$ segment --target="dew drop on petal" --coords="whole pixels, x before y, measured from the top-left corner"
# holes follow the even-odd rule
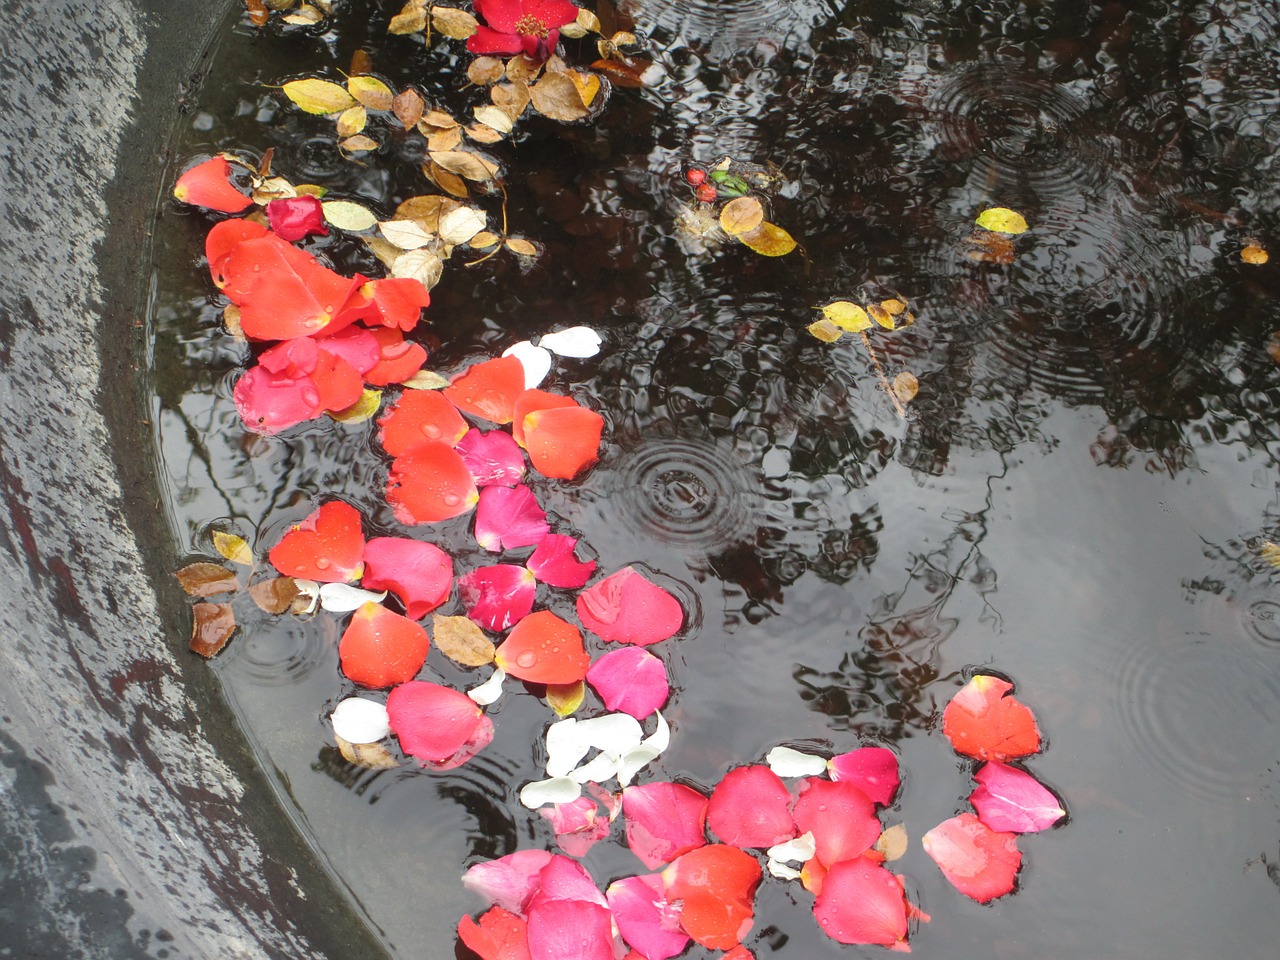
[[[531,668],[536,664],[538,657],[531,651],[523,651],[517,656],[516,661],[517,665],[523,668]]]

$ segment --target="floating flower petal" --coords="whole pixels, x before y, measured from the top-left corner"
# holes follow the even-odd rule
[[[753,903],[755,890],[761,878],[761,869],[755,858],[734,847],[714,843],[681,855],[662,872],[665,896],[669,902],[683,901],[680,916],[680,926],[695,941],[710,949],[729,950],[747,936],[754,918]]]
[[[246,371],[236,382],[233,391],[234,404],[243,424],[251,432],[271,436],[298,424],[317,417],[323,412],[319,390],[313,380],[306,376],[291,378],[272,373],[262,366],[255,366]]]
[[[375,603],[367,602],[355,612],[339,643],[339,653],[343,674],[354,682],[370,688],[384,688],[411,680],[423,666],[429,649],[429,636],[420,625]]]
[[[503,631],[515,624],[531,612],[536,592],[536,583],[531,574],[524,567],[508,564],[499,564],[472,570],[458,579],[459,595],[469,617],[485,629],[495,632]]]
[[[571,480],[597,460],[604,421],[598,413],[575,404],[571,406],[535,410],[523,414],[520,421],[522,437],[517,438],[528,453],[531,465],[546,477]]]
[[[815,901],[814,914],[819,925],[828,936],[843,944],[876,944],[892,948],[905,946],[908,929],[908,907],[901,881],[886,869],[863,858],[834,863],[825,877],[822,888]]]
[[[467,691],[467,696],[479,705],[484,706],[494,703],[500,698],[506,675],[502,668],[495,668],[494,673],[485,681]]]
[[[481,490],[477,507],[475,533],[477,541],[487,550],[497,552],[538,544],[550,531],[545,512],[538,504],[532,489],[522,484],[513,487],[489,486]]]
[[[669,696],[669,685],[665,666],[661,660],[641,648],[626,647],[609,652],[596,659],[587,670],[587,680],[600,696],[609,711],[626,713],[642,721],[663,705]]]
[[[381,352],[377,339],[370,331],[357,327],[349,327],[333,334],[313,340],[319,350],[342,357],[363,377],[378,363],[381,357]]]
[[[682,854],[707,844],[705,834],[708,798],[689,786],[660,781],[624,788],[622,796],[628,846],[649,870],[669,863]]]
[[[924,850],[933,858],[949,881],[962,893],[981,904],[1010,893],[1013,889],[1021,860],[1014,834],[993,830],[970,813],[963,813],[942,823],[923,836]]]
[[[206,236],[205,245],[205,252],[212,279],[220,289],[225,282],[224,267],[226,259],[240,242],[265,236],[268,232],[267,228],[256,221],[243,219],[224,220],[214,225]]]
[[[503,351],[502,356],[513,356],[520,360],[524,368],[525,374],[524,385],[526,389],[537,388],[549,372],[552,361],[551,355],[547,350],[535,346],[528,341],[521,341]]]
[[[1032,711],[1009,694],[1014,685],[998,677],[978,674],[974,676],[949,702],[943,713],[943,732],[958,753],[984,760],[1004,760],[1034,754],[1041,749],[1041,737]]]
[[[493,486],[513,486],[523,479],[525,472],[524,455],[510,434],[499,430],[483,432],[471,427],[456,444],[456,448],[462,456],[478,487]]]
[[[560,776],[528,783],[521,789],[519,797],[522,804],[531,809],[536,809],[545,805],[571,802],[581,795],[581,783],[567,776]]]
[[[577,613],[584,626],[605,640],[646,646],[673,636],[683,625],[684,613],[679,603],[671,594],[649,581],[632,567],[628,566],[607,577],[580,594],[576,602]]]
[[[399,329],[380,327],[369,331],[379,345],[380,357],[376,365],[364,373],[366,383],[376,386],[385,386],[404,382],[420,370],[427,359],[427,352],[419,343],[405,340]]]
[[[362,557],[365,544],[359,511],[343,501],[328,501],[301,522],[292,526],[269,552],[269,560],[281,575],[324,582],[343,582],[358,579],[362,571]]]
[[[173,194],[179,201],[221,212],[238,213],[253,204],[253,200],[235,188],[230,181],[231,168],[229,162],[221,156],[215,156],[189,169],[181,175],[175,185]]]
[[[500,424],[512,423],[516,399],[524,390],[524,367],[516,357],[501,357],[476,363],[454,379],[442,392],[462,411]]]
[[[552,724],[547,731],[546,743],[548,757],[545,771],[554,777],[571,774],[589,751],[594,748],[617,757],[639,746],[642,741],[643,730],[635,719],[625,714],[607,714],[603,716],[582,720],[567,718]]]
[[[708,826],[720,840],[735,847],[752,848],[770,847],[790,839],[797,834],[789,808],[792,800],[785,783],[766,766],[752,765],[730,770],[712,792],[708,814]]]
[[[358,588],[344,583],[326,583],[319,588],[320,608],[333,613],[347,613],[355,611],[366,602],[379,603],[386,598],[386,591],[374,592],[370,590]]]
[[[412,524],[439,522],[470,511],[478,501],[478,491],[461,457],[449,444],[439,441],[428,441],[415,446],[393,461],[388,478],[387,499],[401,523]]]
[[[353,744],[371,744],[383,739],[390,733],[390,724],[388,714],[384,704],[361,697],[349,697],[342,700],[335,708],[329,718],[336,736]]]
[[[407,332],[415,328],[421,318],[421,311],[430,305],[429,291],[419,280],[407,277],[394,277],[370,280],[363,292],[370,298],[371,303],[364,318],[367,323],[387,328],[392,328]]]
[[[550,900],[532,905],[528,917],[528,943],[531,960],[614,960],[613,947],[612,920],[608,908],[599,904],[580,900]]]
[[[418,621],[449,598],[452,586],[453,566],[450,556],[434,545],[406,538],[380,537],[366,542],[363,555],[365,569],[362,584],[368,589],[388,590],[395,594],[405,606],[407,617]]]
[[[449,769],[465,762],[492,740],[493,725],[475,703],[463,694],[449,688],[425,681],[410,681],[394,688],[388,696],[387,707],[392,729],[404,751],[436,769]]]
[[[578,561],[574,554],[578,542],[576,538],[559,534],[549,534],[538,543],[525,565],[534,575],[537,580],[554,587],[573,589],[583,586],[595,570],[596,561]]]
[[[854,783],[875,803],[889,805],[900,784],[897,756],[891,750],[881,747],[862,747],[832,758],[827,766],[832,781],[846,781]]]
[[[539,341],[540,346],[560,356],[579,358],[586,358],[594,356],[598,353],[601,345],[601,337],[594,329],[584,326],[576,326],[542,336]]]
[[[531,960],[527,942],[527,922],[522,918],[495,906],[481,916],[478,923],[468,916],[464,916],[458,926],[458,934],[463,943],[482,960]]]
[[[607,906],[607,901],[588,871],[581,863],[560,855],[553,855],[539,873],[539,884],[529,905],[530,911],[541,903],[553,901],[576,901],[593,903],[600,906]]]
[[[328,230],[319,198],[307,194],[295,197],[274,199],[266,205],[265,212],[272,231],[283,240],[293,243],[310,235],[328,236]]]
[[[970,801],[977,811],[979,819],[993,830],[1016,833],[1037,832],[1053,825],[1066,815],[1055,796],[1028,773],[995,761],[986,764],[974,775],[979,787],[970,795]]]
[[[550,612],[543,610],[526,615],[516,624],[498,649],[495,662],[510,675],[526,681],[550,684],[567,684],[582,680],[586,675],[590,659],[584,648],[582,636],[578,629]]]
[[[882,830],[872,802],[860,788],[850,782],[834,782],[819,778],[811,778],[802,782],[802,792],[792,811],[798,832],[810,832],[814,835],[818,860],[829,869],[838,862],[860,856],[874,845]]]
[[[394,457],[402,456],[414,447],[429,441],[441,442],[453,447],[467,432],[468,426],[454,405],[437,390],[406,390],[400,397],[378,420],[380,442],[388,454]]]
[[[517,851],[497,859],[476,864],[463,873],[462,883],[469,890],[483,898],[486,903],[496,905],[517,915],[524,913],[541,883],[541,870],[552,860],[552,853],[541,850],[528,849]]]
[[[611,823],[607,816],[601,818],[598,801],[592,797],[580,796],[575,800],[540,809],[539,813],[550,822],[558,844],[565,853],[573,857],[582,857],[598,841],[608,836],[611,831]]]
[[[683,952],[689,943],[689,936],[678,928],[678,908],[668,903],[665,899],[661,877],[654,875],[624,877],[611,884],[606,891],[608,904],[622,938],[645,960],[667,960]]]
[[[772,771],[780,777],[788,778],[820,775],[827,770],[827,761],[818,755],[805,753],[783,746],[772,748],[766,757],[766,761]]]

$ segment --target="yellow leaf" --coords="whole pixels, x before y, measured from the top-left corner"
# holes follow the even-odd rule
[[[503,139],[503,135],[497,130],[485,124],[479,123],[475,123],[465,128],[467,135],[477,142],[485,144],[490,144],[498,142]]]
[[[901,402],[908,403],[917,395],[919,388],[918,378],[908,371],[902,371],[896,375],[892,383],[892,388],[895,395]]]
[[[493,233],[486,231],[481,231],[473,236],[469,241],[469,245],[475,249],[487,249],[496,245],[500,242],[501,238]]]
[[[539,249],[537,245],[526,239],[518,237],[508,237],[505,242],[505,246],[512,252],[520,256],[529,257],[537,257],[539,253]]]
[[[895,329],[895,322],[892,315],[879,304],[871,304],[866,307],[867,313],[877,324],[886,329],[891,330]]]
[[[747,196],[733,199],[725,205],[720,214],[720,225],[726,233],[736,236],[754,230],[761,225],[764,219],[763,207],[760,201],[754,197]]]
[[[465,666],[480,666],[493,662],[495,647],[477,624],[465,616],[444,616],[436,614],[432,619],[433,640],[437,648],[449,658]]]
[[[462,136],[462,129],[456,125],[445,129],[426,128],[432,132],[427,133],[427,148],[430,153],[452,151],[461,144]],[[423,131],[424,123],[420,121],[418,130]]]
[[[996,207],[984,210],[976,219],[977,225],[991,231],[1011,235],[1018,235],[1028,230],[1028,224],[1021,214],[1008,208]]]
[[[412,389],[425,390],[438,390],[448,386],[450,382],[447,378],[433,371],[425,370],[420,370],[412,376],[402,382],[402,386]]]
[[[371,76],[355,76],[349,78],[346,85],[348,90],[357,101],[368,109],[380,111],[391,111],[394,100],[394,93],[383,81]]]
[[[602,88],[601,80],[597,75],[576,71],[571,71],[567,74],[577,89],[581,101],[584,107],[590,108]]]
[[[342,410],[330,412],[330,416],[333,420],[343,423],[352,424],[359,423],[369,420],[378,410],[381,402],[382,392],[374,389],[365,388],[362,392],[361,398],[354,404]]]
[[[348,138],[360,133],[365,127],[367,123],[367,110],[363,105],[357,104],[344,111],[338,118],[336,125],[336,133],[339,138]]]
[[[844,331],[839,327],[825,318],[821,318],[808,326],[808,332],[816,338],[824,342],[831,343],[840,339]]]
[[[1241,259],[1246,263],[1252,265],[1261,265],[1267,263],[1269,259],[1269,254],[1263,247],[1257,244],[1249,244],[1242,249],[1241,254]]]
[[[842,330],[850,332],[859,332],[870,328],[872,324],[865,310],[860,306],[849,301],[835,301],[821,308],[825,319]]]
[[[313,196],[319,198],[323,198],[328,192],[327,188],[314,184],[300,184],[295,187],[296,194],[301,195]]]
[[[431,9],[432,24],[437,31],[448,38],[458,40],[464,40],[475,34],[477,30],[477,20],[469,13],[456,7],[434,6]]]
[[[304,111],[313,114],[324,115],[338,113],[354,105],[356,101],[344,87],[336,83],[314,78],[285,83],[282,88],[291,101]]]
[[[425,31],[427,19],[426,6],[424,0],[409,0],[400,11],[392,18],[388,27],[388,32],[392,34],[401,35]]]
[[[571,684],[557,685],[547,685],[546,692],[548,704],[558,716],[565,717],[575,712],[581,705],[585,697],[585,686],[582,680]]]
[[[350,201],[328,201],[322,203],[322,211],[326,221],[340,229],[357,232],[370,229],[377,224],[377,217],[367,208],[360,204]]]
[[[216,530],[212,535],[213,544],[216,551],[227,560],[245,566],[253,566],[253,558],[252,551],[248,543],[242,537]]]
[[[901,314],[906,308],[906,304],[900,300],[895,298],[881,301],[880,306],[890,315],[896,317]]]
[[[759,254],[772,257],[783,256],[793,251],[797,245],[795,240],[786,230],[767,221],[762,221],[754,230],[738,235],[737,239]]]
[[[425,135],[431,135],[432,129],[422,129],[423,124],[426,128],[453,129],[460,127],[459,121],[451,114],[445,111],[431,108],[423,113],[419,122],[420,128]]]
[[[223,312],[223,321],[227,329],[228,334],[234,339],[238,341],[244,341],[248,338],[244,336],[241,319],[241,312],[238,306],[229,303]]]
[[[339,142],[339,147],[349,152],[367,152],[378,149],[378,142],[362,134],[358,134],[347,138]]]
[[[422,166],[424,175],[453,197],[466,198],[470,196],[469,190],[463,178],[434,162],[430,162]]]
[[[1268,540],[1262,542],[1258,551],[1261,558],[1273,566],[1280,567],[1280,545]]]

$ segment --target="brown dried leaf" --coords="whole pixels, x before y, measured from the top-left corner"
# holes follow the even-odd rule
[[[365,49],[358,49],[353,52],[348,71],[349,76],[354,77],[371,73],[373,69],[373,56]],[[366,103],[372,109],[384,109],[373,107]],[[359,95],[352,91],[355,96],[360,99]],[[385,109],[390,109],[388,105]]]
[[[436,129],[450,129],[459,127],[460,123],[453,115],[445,111],[433,108],[424,112],[419,122],[420,131],[425,135],[429,135]]]
[[[578,87],[570,77],[563,73],[548,72],[541,80],[529,89],[534,109],[548,118],[562,122],[574,122],[584,119],[589,113],[578,92]]]
[[[245,566],[253,566],[252,550],[244,539],[236,535],[220,531],[213,531],[212,540],[215,550],[227,560]]]
[[[1243,248],[1240,255],[1243,262],[1252,265],[1261,265],[1267,263],[1269,259],[1269,255],[1265,248],[1256,243],[1250,243]]]
[[[426,0],[409,0],[397,15],[391,19],[388,29],[388,33],[402,35],[420,32],[426,29],[427,23]]]
[[[466,128],[466,133],[472,140],[486,145],[500,142],[504,135],[492,127],[482,123],[476,123]],[[504,121],[510,124],[505,115],[493,107],[486,108],[502,116]]]
[[[438,649],[451,659],[464,666],[481,666],[492,662],[495,654],[494,645],[475,622],[464,616],[451,616],[433,615],[432,622],[433,640]]]
[[[445,169],[435,162],[429,162],[423,165],[423,173],[431,180],[452,196],[460,198],[467,198],[471,195],[465,181],[460,177]]]
[[[907,403],[914,399],[919,390],[919,383],[917,377],[908,371],[902,371],[896,375],[892,383],[892,388],[895,395],[903,404]]]
[[[630,63],[611,59],[599,59],[590,64],[590,69],[597,71],[606,77],[615,85],[620,87],[636,89],[645,87],[641,71]]]
[[[966,237],[965,242],[974,248],[967,251],[966,255],[971,261],[999,264],[1010,264],[1015,260],[1016,252],[1013,241],[1007,236],[989,231],[980,231]]]
[[[422,116],[425,105],[423,97],[413,88],[409,87],[393,98],[392,111],[405,130],[412,129],[418,122]]]
[[[239,307],[234,304],[228,304],[223,313],[223,321],[227,329],[228,334],[237,340],[244,341],[247,339],[244,334],[241,321],[241,312]]]
[[[380,237],[361,236],[361,239],[375,256],[385,267],[390,268],[394,261],[404,252],[401,248]]]
[[[394,101],[394,93],[390,87],[382,81],[372,76],[353,76],[348,79],[346,86],[348,90],[357,101],[368,109],[379,111],[388,111],[392,109]]]
[[[281,614],[290,609],[293,603],[300,595],[296,581],[290,577],[276,577],[259,581],[249,586],[250,596],[259,608],[268,614]]]
[[[512,131],[514,123],[510,116],[502,109],[490,104],[474,108],[473,113],[477,121],[491,128],[501,134],[506,134]]]
[[[543,63],[521,54],[510,59],[506,66],[506,76],[511,81],[531,84],[543,70]],[[563,63],[554,57],[548,63],[548,67],[552,61]]]
[[[452,151],[460,145],[462,138],[462,129],[456,125],[450,128],[440,129],[435,129],[428,135],[427,140],[428,152],[433,153]],[[420,130],[423,124],[419,123]]]
[[[899,823],[885,829],[875,844],[874,849],[883,854],[886,861],[893,861],[902,857],[906,852],[909,846],[908,834],[904,824]]]
[[[352,153],[361,152],[369,152],[377,149],[379,146],[378,142],[363,134],[359,134],[347,138],[339,142],[339,147],[344,150]]]
[[[307,26],[322,22],[324,15],[319,9],[309,4],[302,4],[296,13],[288,15],[283,18],[283,22],[293,25]]]
[[[255,203],[264,206],[272,200],[277,199],[287,199],[297,196],[297,191],[289,181],[282,177],[272,177],[257,183],[252,192],[252,197]]]
[[[735,236],[755,229],[764,221],[764,211],[761,203],[756,197],[746,196],[730,200],[723,208],[719,218],[722,229],[727,233]]]
[[[504,61],[497,57],[489,56],[481,56],[472,61],[467,70],[467,75],[470,82],[478,86],[486,86],[496,83],[502,79],[505,73],[506,65]]]
[[[241,584],[233,572],[218,564],[207,562],[195,562],[180,569],[174,574],[183,590],[190,596],[205,597],[234,592],[240,589]]]
[[[469,245],[475,249],[487,249],[496,245],[501,241],[500,237],[488,231],[481,231],[473,236],[469,241]]]
[[[448,38],[458,40],[464,40],[475,34],[478,26],[477,20],[469,13],[456,7],[432,6],[431,11],[432,24],[437,31]]]
[[[470,181],[477,182],[486,182],[494,179],[499,171],[496,164],[475,152],[463,150],[445,150],[429,154],[433,164]]]
[[[437,195],[418,195],[407,199],[398,206],[393,220],[417,220],[420,226],[429,233],[438,233],[439,220],[441,216],[459,205],[455,200]]]
[[[390,752],[386,746],[380,743],[366,744],[353,744],[335,735],[334,739],[341,755],[350,763],[371,769],[388,769],[400,766],[399,762]]]
[[[366,106],[358,104],[343,112],[338,118],[336,125],[336,133],[339,138],[348,138],[360,133],[366,127],[368,118]]]
[[[505,241],[506,248],[517,255],[533,258],[538,256],[540,252],[538,246],[532,242],[524,238],[516,237],[508,237]]]
[[[589,109],[596,100],[603,88],[603,83],[600,77],[590,73],[574,70],[566,74],[573,82],[578,91],[579,96],[583,106]]]
[[[490,92],[491,100],[496,107],[506,113],[513,123],[518,120],[530,103],[531,98],[528,86],[524,82],[517,83],[510,82],[495,85]]]
[[[193,606],[194,623],[190,642],[190,650],[204,657],[210,658],[217,654],[225,645],[234,633],[236,627],[234,615],[230,604],[222,603],[198,603]]]
[[[261,27],[265,25],[269,19],[270,13],[262,0],[245,0],[249,19],[252,25]]]
[[[398,278],[409,278],[418,280],[429,291],[439,282],[443,272],[443,262],[437,254],[427,249],[419,249],[402,253],[391,265],[391,276]]]

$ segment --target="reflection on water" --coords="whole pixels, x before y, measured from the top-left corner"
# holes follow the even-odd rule
[[[917,957],[980,958],[1253,956],[1280,937],[1274,877],[1280,787],[1280,576],[1257,556],[1260,542],[1280,539],[1280,372],[1265,347],[1276,327],[1280,224],[1280,14],[1260,3],[635,1],[632,8],[664,72],[649,91],[618,91],[595,125],[528,124],[516,147],[501,145],[512,231],[546,244],[546,257],[527,275],[508,258],[449,270],[430,307],[432,364],[447,374],[529,335],[585,321],[606,335],[600,356],[558,364],[553,388],[578,395],[608,418],[603,461],[581,481],[539,486],[539,501],[607,568],[644,563],[691,611],[687,634],[661,652],[673,678],[673,746],[653,774],[707,785],[780,742],[849,749],[861,739],[895,747],[907,774],[897,810],[914,844],[899,865],[934,921],[912,939]],[[478,906],[453,880],[472,861],[551,842],[548,826],[514,800],[520,784],[541,774],[533,745],[550,718],[541,701],[516,693],[492,708],[497,738],[476,760],[449,774],[354,770],[330,747],[324,715],[348,689],[337,670],[335,617],[305,623],[251,622],[214,665],[287,802],[372,921],[403,956],[451,939],[455,921]],[[403,533],[380,497],[387,470],[371,426],[313,422],[272,440],[245,437],[229,397],[250,350],[226,336],[196,260],[207,221],[167,207],[158,222],[155,416],[181,548],[197,554],[209,522],[236,529],[262,550],[325,495],[359,506],[371,535]],[[397,85],[413,80],[442,102],[460,96],[463,62],[449,47],[384,37],[385,4],[348,0],[330,32],[230,33],[179,157],[216,149],[276,150],[277,171],[389,211],[421,189],[410,140],[363,166],[334,151],[328,122],[285,109],[268,86],[300,73],[337,75],[361,46]],[[918,836],[964,806],[969,774],[936,732],[941,707],[975,666],[1012,676],[1049,735],[1035,770],[1069,802],[1072,828],[1026,839],[1021,893],[988,909],[960,901],[919,849]],[[673,225],[689,196],[681,167],[727,155],[784,172],[771,217],[803,242],[795,255],[770,261],[735,245],[701,253]],[[900,290],[920,319],[912,328],[872,334],[890,376],[907,369],[922,385],[903,422],[882,392],[858,340],[822,345],[804,331],[818,303]],[[751,945],[759,957],[811,958],[845,953],[815,930],[803,896],[766,884]],[[1017,208],[1032,222],[1008,265],[968,258],[974,214],[993,203]],[[464,569],[477,562],[465,517],[430,531]],[[601,843],[586,863],[602,881],[637,869],[626,849]],[[358,243],[335,236],[316,244],[336,264],[372,269]],[[1237,253],[1250,236],[1273,248],[1272,265],[1247,267]],[[475,678],[432,652],[427,673],[459,686]]]

